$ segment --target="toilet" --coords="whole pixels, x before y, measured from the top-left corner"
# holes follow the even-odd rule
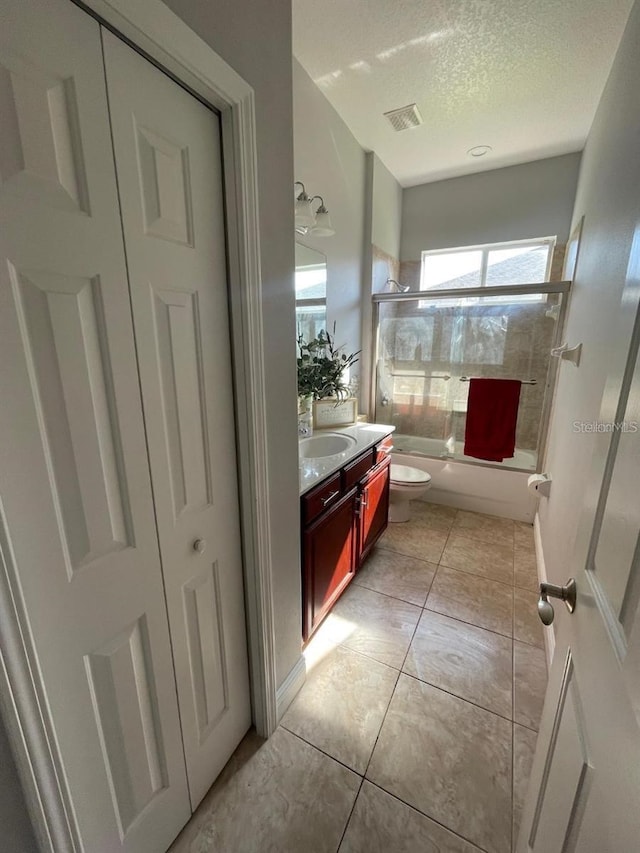
[[[410,517],[410,501],[423,497],[431,485],[431,474],[416,468],[404,465],[391,463],[390,469],[390,493],[389,522],[407,522]]]

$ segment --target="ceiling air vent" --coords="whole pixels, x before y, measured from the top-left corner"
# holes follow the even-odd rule
[[[384,113],[394,130],[398,132],[414,128],[424,123],[423,120],[415,103]]]

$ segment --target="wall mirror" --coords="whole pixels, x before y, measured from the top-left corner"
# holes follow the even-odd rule
[[[326,255],[301,243],[296,242],[295,251],[295,282],[296,304],[296,321],[297,335],[302,335],[306,341],[315,338],[321,329],[326,329],[326,297],[327,275]]]

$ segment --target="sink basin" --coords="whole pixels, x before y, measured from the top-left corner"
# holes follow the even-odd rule
[[[351,448],[356,444],[356,440],[352,437],[347,435],[335,433],[327,433],[320,435],[314,435],[299,441],[299,454],[300,458],[311,459],[316,459],[339,454]]]

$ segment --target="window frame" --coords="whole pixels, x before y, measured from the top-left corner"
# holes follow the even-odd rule
[[[296,299],[295,297],[296,331],[296,340],[301,332],[297,325],[298,310],[309,308],[324,308],[325,323],[323,329],[327,325],[326,320],[327,308],[326,285],[326,262],[323,264],[308,264],[301,268],[307,271],[312,271],[317,269],[324,268],[325,280],[325,296],[308,298],[302,297],[298,297],[298,290],[295,291]],[[296,267],[296,276],[300,268]]]
[[[510,286],[508,285],[487,285],[488,258],[489,252],[527,247],[547,247],[547,260],[544,281],[539,283],[548,283],[550,279],[554,250],[557,243],[557,236],[549,236],[541,238],[530,238],[521,240],[463,246],[432,250],[423,250],[421,254],[421,261],[419,291],[425,293],[438,293],[438,287],[428,287],[424,285],[425,277],[425,259],[431,257],[458,254],[465,252],[478,251],[482,253],[480,272],[480,283],[474,287],[491,289]],[[460,288],[461,292],[466,288]]]

